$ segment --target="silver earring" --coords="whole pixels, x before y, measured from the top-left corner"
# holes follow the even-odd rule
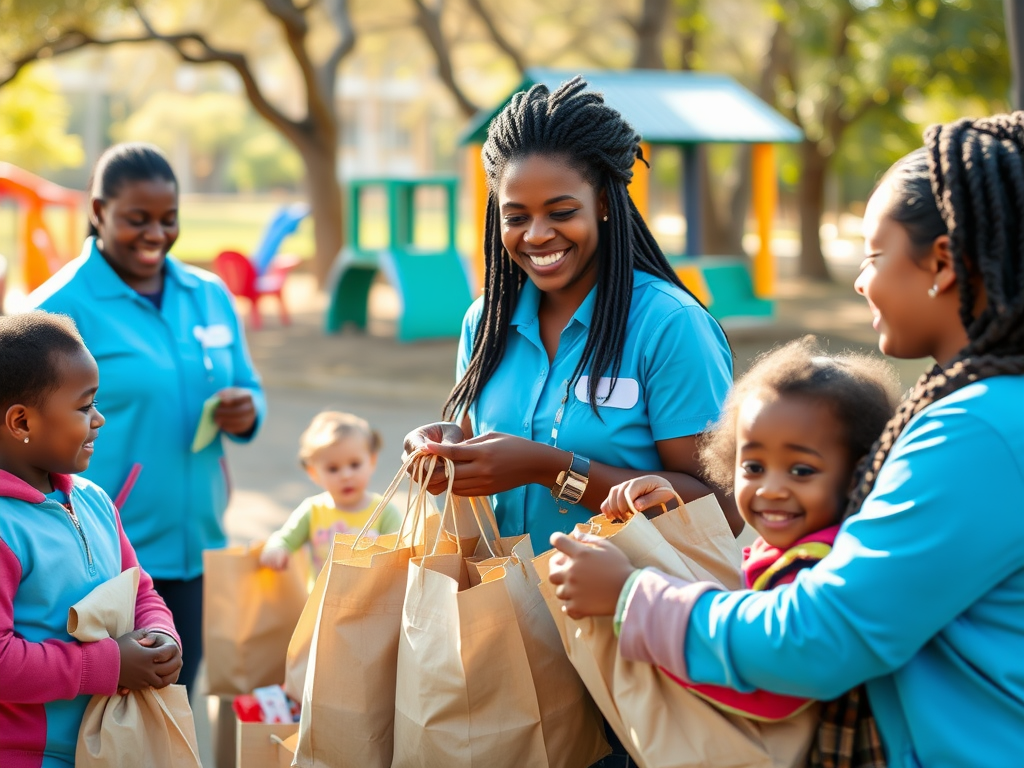
[[[606,222],[609,220],[609,217],[610,216],[606,215],[603,217],[603,221]]]
[[[26,436],[23,442],[27,444],[28,442],[29,444],[29,438],[30,437]]]
[[[939,290],[937,285],[933,285],[927,292],[929,297],[934,298],[937,296]]]

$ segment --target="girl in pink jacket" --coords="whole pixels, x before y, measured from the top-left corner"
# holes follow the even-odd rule
[[[182,664],[179,642],[170,614],[145,571],[141,575],[135,613],[135,632],[89,644],[76,641],[67,632],[68,610],[100,584],[139,564],[112,502],[98,486],[74,475],[88,468],[97,434],[104,421],[95,404],[99,385],[97,366],[69,317],[37,312],[0,318],[0,529],[0,765],[4,768],[50,768],[73,765],[80,724],[91,695],[166,686],[175,682]]]

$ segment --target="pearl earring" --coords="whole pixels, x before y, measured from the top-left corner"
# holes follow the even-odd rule
[[[929,297],[934,298],[938,295],[938,290],[939,290],[937,285],[933,285],[927,292]]]
[[[27,444],[28,442],[29,444],[29,438],[30,437],[26,436],[23,442]]]
[[[609,217],[610,216],[606,215],[603,217],[603,221],[606,222],[609,220]]]

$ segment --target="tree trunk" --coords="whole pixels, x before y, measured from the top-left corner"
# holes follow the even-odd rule
[[[662,37],[669,4],[668,0],[644,0],[640,17],[634,25],[636,36],[636,50],[632,68],[647,69],[665,69],[665,64],[662,49]]]
[[[735,182],[723,190],[717,188],[724,185],[720,179],[712,178],[706,152],[701,153],[701,178],[703,202],[704,244],[703,255],[743,255],[743,239],[751,190],[751,152],[749,146],[742,145],[738,148],[734,161],[736,172]]]
[[[337,149],[333,135],[322,142],[311,140],[307,145],[298,147],[305,166],[307,182],[307,191],[314,227],[315,254],[313,264],[313,270],[319,286],[323,289],[329,271],[343,244],[343,203],[342,190],[337,171]]]
[[[830,275],[821,248],[820,229],[824,208],[825,183],[828,161],[821,153],[817,143],[805,139],[799,147],[802,160],[801,176],[798,191],[800,222],[801,246],[799,264],[799,274],[804,277],[819,280],[830,280]]]

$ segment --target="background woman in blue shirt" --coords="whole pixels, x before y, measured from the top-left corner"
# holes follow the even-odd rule
[[[697,476],[695,437],[717,418],[732,378],[731,352],[718,324],[678,280],[626,191],[640,147],[638,133],[578,77],[550,93],[543,84],[517,94],[491,124],[482,157],[489,186],[484,245],[486,272],[484,295],[467,312],[460,345],[456,385],[443,410],[446,417],[458,420],[462,430],[431,425],[409,434],[407,448],[426,443],[427,450],[455,460],[455,493],[472,496],[497,494],[495,512],[504,535],[530,533],[536,550],[541,551],[554,530],[566,531],[593,514],[614,484],[656,469],[668,478],[686,501],[712,492]],[[725,505],[739,528],[734,506],[727,499]]]
[[[168,255],[178,235],[178,186],[170,165],[156,148],[142,144],[121,144],[108,149],[98,160],[90,187],[90,235],[79,258],[68,264],[29,297],[37,308],[72,316],[99,367],[107,425],[87,475],[118,503],[125,531],[173,615],[182,639],[183,665],[180,681],[191,688],[202,652],[202,550],[226,545],[221,523],[228,499],[229,485],[220,434],[245,442],[253,437],[266,404],[231,297],[217,276],[184,264]],[[212,418],[220,431],[210,444],[195,452],[191,448],[205,400],[215,395],[220,399]]]
[[[830,700],[864,682],[885,754],[879,756],[869,728],[848,734],[843,712],[829,705],[813,765],[838,765],[853,757],[855,765],[943,768],[958,766],[1018,766],[1024,756],[1024,341],[1024,112],[931,127],[924,147],[895,164],[872,195],[865,216],[865,259],[856,286],[871,307],[882,353],[901,358],[933,357],[939,364],[924,374],[884,431],[849,501],[848,514],[830,554],[814,567],[801,571],[795,582],[769,592],[723,592],[711,584],[688,584],[647,569],[634,576],[627,560],[612,547],[557,538],[556,546],[571,557],[571,565],[556,577],[570,616],[611,614],[621,605],[620,651],[625,658],[656,663],[691,681]],[[636,482],[624,493],[657,504],[656,483]]]

